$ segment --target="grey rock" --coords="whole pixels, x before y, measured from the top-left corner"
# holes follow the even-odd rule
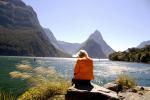
[[[106,84],[102,87],[109,89],[113,91],[116,91],[117,89],[118,84],[115,83],[115,82],[111,82]]]
[[[90,87],[86,86],[82,86],[83,89],[78,89],[73,86],[69,88],[65,97],[66,97],[66,100],[119,100],[119,98],[116,93],[117,92],[114,92],[110,90],[99,86],[95,84],[92,84],[92,88]],[[90,88],[90,90],[88,89]]]

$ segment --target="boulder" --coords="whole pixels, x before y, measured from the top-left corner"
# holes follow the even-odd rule
[[[113,91],[116,91],[117,89],[118,84],[114,82],[111,82],[106,84],[102,87],[109,89]]]
[[[123,90],[123,86],[122,85],[115,82],[111,82],[106,84],[103,86],[103,87],[111,90],[117,92],[117,94],[121,91]],[[125,86],[124,89],[126,88]]]
[[[76,87],[75,85],[69,88],[66,95],[65,96],[66,100],[119,100],[119,97],[118,97],[116,92],[110,90],[105,88],[92,83],[91,86],[80,86]]]

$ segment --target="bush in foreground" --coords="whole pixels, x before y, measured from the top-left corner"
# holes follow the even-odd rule
[[[16,100],[14,96],[13,96],[8,92],[0,91],[0,100]]]
[[[131,77],[125,74],[119,74],[117,77],[116,82],[123,87],[123,90],[125,88],[130,89],[128,88],[133,88],[137,86],[137,84],[135,80],[136,79],[134,79]]]
[[[64,79],[61,75],[57,74],[55,70],[50,67],[46,68],[47,67],[41,67],[31,68],[33,67],[26,65],[24,65],[20,64],[22,65],[17,65],[17,68],[21,71],[17,71],[11,72],[9,73],[12,78],[19,78],[27,80],[27,82],[29,85],[29,87],[26,92],[19,96],[18,99],[19,100],[49,100],[53,100],[55,97],[55,100],[64,100],[65,98],[64,94],[65,95],[67,90],[70,85],[70,82]]]
[[[60,98],[59,99],[59,100],[63,100],[65,99],[64,95],[66,94],[66,91],[68,87],[67,83],[51,82],[49,82],[45,84],[41,84],[40,86],[33,87],[31,88],[20,96],[18,99],[19,100],[41,100],[54,99],[55,97],[56,96],[61,96]],[[62,94],[64,96],[62,97]]]

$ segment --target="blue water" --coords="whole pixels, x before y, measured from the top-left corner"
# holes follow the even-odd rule
[[[18,70],[16,68],[17,63],[18,64],[27,64],[32,66],[35,67],[43,66],[44,67],[50,67],[54,68],[57,72],[61,74],[67,79],[71,79],[73,76],[73,70],[76,59],[74,58],[58,58],[40,57],[36,57],[34,62],[34,58],[30,57],[0,57],[0,90],[4,90],[9,91],[13,93],[18,95],[24,91],[26,90],[27,85],[25,81],[26,80],[18,79],[13,79],[9,76],[9,72]],[[111,61],[104,59],[98,60],[100,59],[94,59],[94,72],[95,80],[94,78],[93,82],[100,85],[106,84],[105,83],[113,81],[119,73],[125,73],[131,76],[137,80],[138,85],[145,86],[150,86],[150,64],[137,63],[125,62]]]

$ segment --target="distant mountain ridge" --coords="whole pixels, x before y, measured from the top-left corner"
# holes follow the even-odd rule
[[[104,41],[104,40],[101,34],[97,29],[95,32],[90,35],[88,39],[92,39],[101,46],[101,48],[105,55],[107,56],[115,51]]]
[[[71,43],[62,41],[58,41],[59,45],[61,46],[65,53],[66,52],[67,52],[72,55],[75,54],[80,47],[82,45],[79,43]]]
[[[67,53],[71,55],[75,53],[76,53],[76,52],[80,45],[79,43],[70,43],[62,41],[57,40],[53,33],[50,29],[46,28],[43,28],[50,41],[55,47],[56,48],[63,52]]]
[[[146,46],[144,45],[150,45],[150,40],[146,41],[144,41],[137,46],[137,48],[142,48]]]
[[[87,50],[90,56],[96,58],[106,58],[109,54],[114,52],[114,50],[104,41],[102,36],[100,32],[97,30],[89,36],[89,37],[85,42],[81,43],[69,43],[64,41],[60,41],[56,39],[54,35],[50,30],[46,29],[44,29],[48,36],[51,42],[55,47],[64,52],[68,53],[72,55],[76,54],[80,49],[84,49]]]
[[[58,49],[62,51],[64,51],[60,45],[59,44],[57,40],[51,30],[47,28],[43,28],[51,43]]]
[[[100,32],[97,30],[95,31],[93,31],[95,32],[91,34],[87,40],[83,43],[82,42],[82,46],[78,49],[85,49],[91,57],[96,58],[107,58],[109,54],[114,52],[114,50],[104,41],[102,36]]]
[[[87,49],[87,50],[93,58],[97,56],[98,58],[102,57],[103,58],[113,51],[109,45],[104,41],[102,36],[100,32],[97,30],[92,34],[89,37],[84,43],[70,43],[62,41],[58,41],[55,37],[53,33],[48,29],[43,29],[40,24],[37,17],[36,12],[31,8],[33,7],[28,6],[20,0],[1,0],[0,3],[0,14],[1,12],[0,19],[0,55],[10,55],[31,56],[51,56],[55,57],[66,56],[68,57],[68,53],[72,55],[76,53],[79,49]],[[65,52],[67,53],[63,53],[64,52]]]
[[[84,42],[84,43],[80,49],[86,50],[88,53],[90,57],[95,58],[106,58],[106,56],[102,50],[101,45],[96,42],[94,42],[96,41],[92,39],[88,39],[88,40]]]
[[[51,56],[53,57],[68,56],[68,55],[55,48],[50,42],[39,22],[35,11],[31,8],[33,7],[28,6],[23,2],[20,0],[0,0],[0,55],[17,56]]]

